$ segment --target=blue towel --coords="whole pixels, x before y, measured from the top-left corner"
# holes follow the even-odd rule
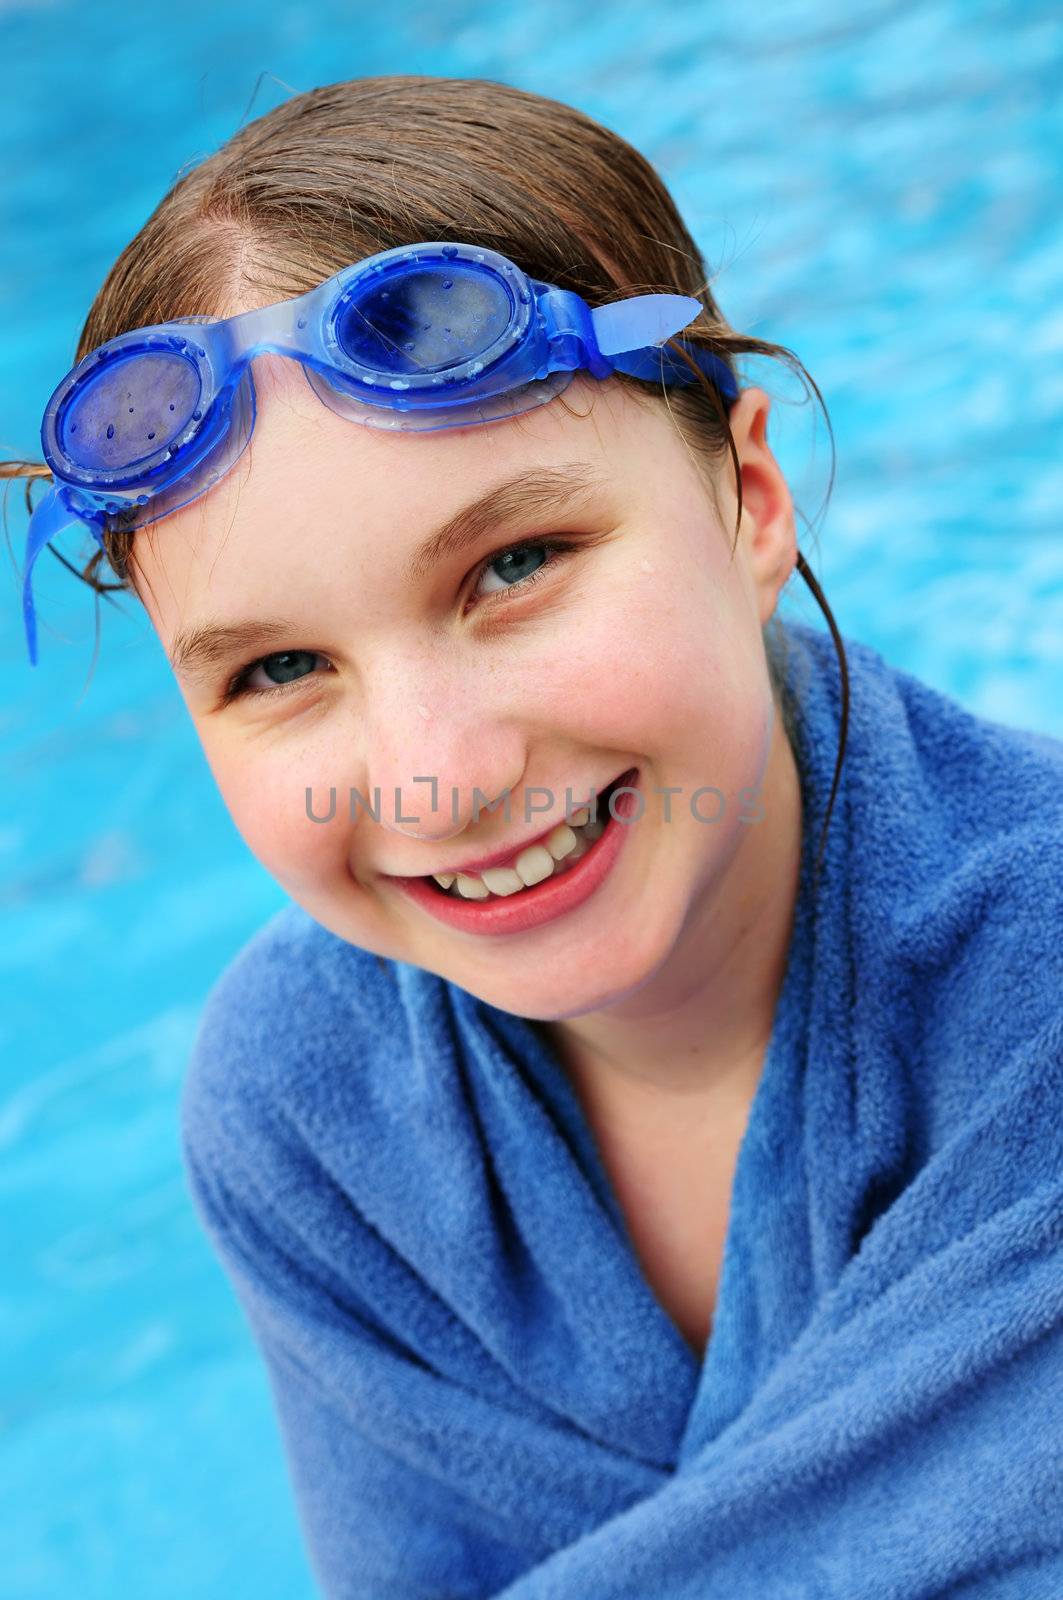
[[[819,1600],[1059,1600],[1063,1593],[1063,742],[982,719],[850,639],[850,736],[817,897],[810,876],[836,755],[841,688],[830,636],[788,621],[805,826],[796,918],[774,1030],[738,1157],[714,1321],[704,1361],[698,1361],[644,1278],[588,1125],[558,1059],[531,1025],[408,963],[380,962],[286,905],[242,950],[209,994],[182,1097],[183,1148],[192,1196],[265,1360],[308,1556],[324,1596],[346,1600]]]

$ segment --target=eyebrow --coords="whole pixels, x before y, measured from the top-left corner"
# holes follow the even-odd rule
[[[550,467],[519,471],[496,483],[475,500],[462,507],[422,541],[403,568],[403,580],[412,584],[427,575],[438,562],[451,559],[479,542],[489,529],[511,524],[519,519],[554,514],[584,501],[591,494],[606,487],[606,481],[587,463],[572,461]],[[205,678],[240,652],[260,646],[274,636],[304,633],[306,625],[278,615],[224,623],[209,621],[179,631],[170,646],[169,659],[174,672],[186,679]]]

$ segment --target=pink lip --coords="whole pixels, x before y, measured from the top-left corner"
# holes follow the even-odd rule
[[[577,908],[597,890],[615,864],[630,831],[630,822],[625,820],[633,809],[636,796],[625,792],[616,799],[604,831],[575,865],[559,877],[552,877],[507,897],[491,897],[481,901],[460,899],[447,894],[422,877],[392,877],[398,889],[442,923],[463,932],[495,935],[528,931]],[[628,788],[637,788],[638,774],[624,773]]]

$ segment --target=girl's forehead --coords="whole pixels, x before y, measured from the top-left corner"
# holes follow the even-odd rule
[[[299,364],[278,356],[255,360],[256,421],[246,449],[220,482],[185,506],[145,528],[135,537],[134,564],[147,578],[198,585],[245,561],[252,570],[292,565],[323,528],[339,530],[350,553],[387,547],[400,553],[459,506],[504,476],[559,471],[577,459],[621,493],[627,479],[644,481],[646,470],[659,470],[671,430],[619,388],[576,378],[562,396],[517,417],[479,425],[408,432],[372,428],[339,416],[324,406],[307,384]]]

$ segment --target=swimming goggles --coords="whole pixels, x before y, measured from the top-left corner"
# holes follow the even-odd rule
[[[423,431],[503,420],[545,403],[565,389],[577,369],[601,380],[615,372],[682,385],[697,381],[688,364],[662,346],[704,309],[696,298],[672,293],[641,294],[592,309],[579,294],[530,278],[503,254],[464,243],[435,241],[386,250],[347,267],[305,294],[228,318],[187,317],[123,333],[85,356],[62,380],[47,403],[41,430],[43,453],[55,481],[30,516],[23,573],[23,616],[31,664],[38,660],[30,573],[44,546],[70,525],[86,526],[102,549],[107,528],[131,531],[182,507],[212,487],[238,460],[254,431],[255,396],[250,363],[260,352],[276,353],[300,361],[309,385],[331,411],[370,427]],[[709,351],[678,341],[729,403],[739,390],[728,367]]]

